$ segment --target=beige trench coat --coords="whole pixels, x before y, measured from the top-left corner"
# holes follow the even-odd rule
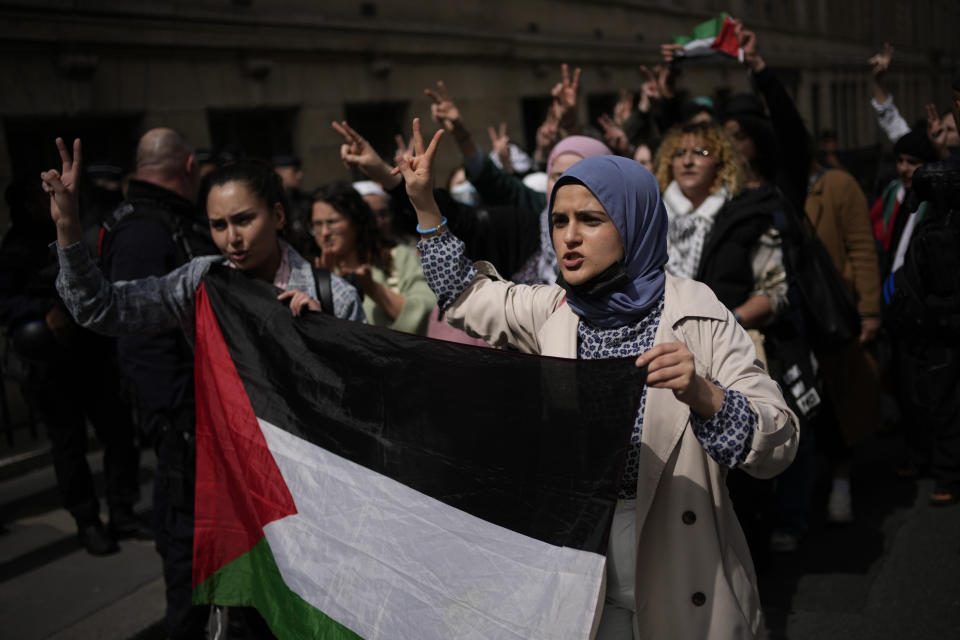
[[[753,638],[762,632],[763,624],[755,573],[745,538],[734,514],[725,483],[726,471],[707,454],[690,429],[690,410],[668,390],[649,388],[643,422],[637,501],[637,529],[636,608],[641,639],[708,639]],[[667,275],[664,311],[654,342],[683,342],[694,353],[699,374],[745,394],[760,420],[743,470],[765,479],[783,471],[793,459],[798,441],[797,419],[784,402],[780,389],[758,365],[753,343],[727,310],[704,284]],[[526,353],[576,358],[578,316],[564,303],[565,293],[560,287],[515,285],[502,280],[490,264],[481,262],[476,265],[481,272],[447,311],[448,322],[496,345],[510,345]],[[603,606],[599,599],[595,625]]]

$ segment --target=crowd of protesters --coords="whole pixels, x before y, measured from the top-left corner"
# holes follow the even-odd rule
[[[606,171],[622,171],[663,203],[664,260],[650,272],[701,282],[742,328],[800,432],[793,463],[774,480],[751,471],[749,440],[730,454],[703,448],[721,464],[729,495],[754,557],[799,548],[815,509],[825,508],[829,522],[850,523],[857,516],[850,490],[853,448],[886,420],[894,420],[908,446],[896,473],[907,479],[930,473],[936,482],[929,503],[945,507],[960,502],[960,74],[954,81],[950,109],[931,106],[910,126],[883,82],[894,53],[889,45],[868,61],[877,124],[893,145],[897,178],[876,186],[844,169],[831,132],[809,132],[790,96],[762,59],[757,35],[739,25],[737,35],[754,92],[730,97],[722,106],[706,96],[691,96],[682,89],[682,46],[667,44],[636,95],[623,89],[613,111],[594,124],[578,121],[580,70],[564,66],[530,153],[511,142],[504,125],[488,127],[489,153],[457,109],[454,78],[427,89],[432,119],[460,151],[463,164],[429,197],[436,138],[427,150],[420,135],[385,160],[349,122],[333,122],[343,163],[366,178],[354,183],[332,180],[307,195],[299,159],[289,154],[267,162],[245,158],[241,150],[201,153],[172,128],[152,129],[137,144],[135,172],[125,178],[112,166],[82,166],[82,144],[58,141],[63,167],[43,173],[42,183],[17,181],[5,193],[13,222],[0,247],[0,315],[12,352],[32,367],[34,402],[43,412],[64,507],[75,517],[81,543],[93,555],[113,553],[122,537],[155,538],[165,571],[168,635],[174,638],[202,637],[208,611],[191,603],[194,449],[192,321],[194,291],[211,264],[226,263],[273,285],[295,315],[315,310],[404,332],[499,348],[518,348],[511,340],[466,318],[464,290],[475,291],[473,261],[490,263],[489,281],[554,287],[575,305],[627,285],[632,257],[624,255],[583,284],[570,277],[583,255],[560,252],[557,227],[571,222],[556,201],[564,184],[607,189]],[[157,450],[153,523],[138,518],[138,447],[146,443]],[[103,445],[109,522],[104,526],[87,463],[85,416]],[[818,285],[839,291],[850,300],[854,329],[823,328]],[[573,310],[585,320],[578,334],[581,356],[595,337],[590,326],[609,327],[587,303]],[[466,281],[450,282],[429,273],[453,246]],[[831,488],[825,505],[812,502],[818,460],[826,461]],[[836,282],[811,283],[808,267],[819,255],[828,267],[815,273]],[[630,582],[626,622],[601,637],[630,637]],[[711,404],[701,417],[735,415],[728,405]],[[643,319],[657,303],[653,298],[643,303]],[[597,192],[597,203],[620,201]],[[730,380],[706,380],[724,390]],[[247,628],[262,624],[250,613]]]

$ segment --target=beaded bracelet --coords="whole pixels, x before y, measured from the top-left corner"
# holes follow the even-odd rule
[[[443,216],[441,221],[436,227],[428,229],[422,229],[418,222],[416,226],[416,231],[421,234],[429,234],[438,232],[445,228],[447,224],[447,218]]]

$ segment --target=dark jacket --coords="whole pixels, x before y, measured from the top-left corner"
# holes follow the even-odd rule
[[[182,222],[185,229],[198,222],[198,215],[193,203],[171,191],[151,183],[131,180],[126,205],[132,206],[135,213],[124,218],[110,233],[109,241],[104,243],[103,270],[109,281],[140,279],[149,276],[161,276],[186,263],[189,257],[182,244],[175,240],[169,222]],[[193,353],[181,331],[172,331],[164,334],[144,336],[136,335],[119,337],[117,349],[121,370],[134,387],[138,399],[142,425],[149,436],[161,424],[172,424],[183,430],[193,430]]]
[[[746,189],[736,197],[727,202],[717,215],[714,224],[705,241],[695,279],[708,285],[726,307],[732,309],[743,303],[755,289],[754,278],[751,261],[751,251],[763,233],[773,225],[775,212],[780,205],[773,189]]]
[[[475,261],[484,260],[493,263],[498,271],[510,276],[521,270],[535,255],[540,247],[540,210],[503,206],[471,206],[456,202],[445,189],[435,189],[434,196],[442,215],[447,218],[450,231],[464,242],[466,256]],[[390,190],[391,210],[395,220],[405,228],[414,229],[417,223],[416,214],[406,192],[405,182],[401,181],[397,186]]]

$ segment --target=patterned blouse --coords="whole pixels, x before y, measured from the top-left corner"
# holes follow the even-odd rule
[[[691,412],[691,423],[694,434],[707,452],[716,462],[732,469],[746,460],[758,419],[742,393],[724,388],[715,382],[723,390],[724,398],[721,408],[714,416],[704,420]],[[445,310],[463,292],[478,273],[472,262],[463,255],[463,243],[448,231],[439,235],[421,239],[418,245],[426,278],[437,297],[441,310]],[[655,335],[663,312],[664,299],[662,295],[657,304],[647,316],[634,323],[614,328],[603,328],[595,326],[582,318],[578,325],[578,354],[581,359],[599,359],[637,356],[653,347]],[[636,497],[639,468],[639,455],[647,388],[643,387],[618,495],[619,499],[632,499]]]

